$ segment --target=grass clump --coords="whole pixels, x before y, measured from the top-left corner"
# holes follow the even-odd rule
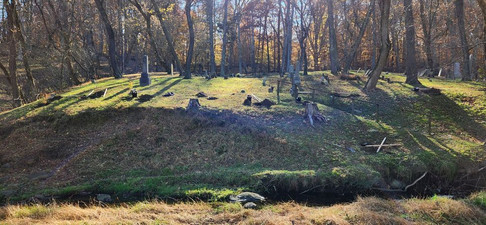
[[[207,201],[227,201],[231,195],[237,195],[237,194],[242,192],[241,190],[221,189],[222,190],[214,189],[209,189],[205,187],[199,189],[189,190],[184,193],[187,198],[200,200]]]
[[[20,206],[9,208],[9,213],[12,217],[17,218],[23,218],[40,219],[44,218],[51,214],[53,210],[54,209],[43,205],[36,204],[36,205],[27,206],[19,207]]]
[[[473,193],[469,198],[469,202],[470,200],[473,204],[478,206],[484,209],[486,209],[486,192],[484,191],[480,191],[482,192]]]

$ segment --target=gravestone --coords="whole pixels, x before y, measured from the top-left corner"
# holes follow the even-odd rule
[[[148,64],[149,66],[148,57],[146,54],[143,59],[142,72],[140,80],[140,86],[149,86],[151,84],[151,80],[149,76],[149,69]]]
[[[470,54],[469,58],[469,62],[470,74],[471,78],[476,78],[477,72],[476,66],[476,62],[475,58],[473,54]]]
[[[461,69],[460,64],[461,63],[458,62],[454,63],[454,75],[453,79],[461,78]]]

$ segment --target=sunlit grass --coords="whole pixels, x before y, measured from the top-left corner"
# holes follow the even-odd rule
[[[304,100],[314,100],[328,121],[313,128],[305,120],[303,106],[290,97],[288,78],[281,92],[281,103],[269,109],[243,106],[243,101],[249,93],[277,102],[276,93],[269,93],[267,88],[277,86],[278,74],[269,75],[266,87],[262,85],[263,78],[251,77],[207,80],[201,77],[186,80],[175,76],[152,76],[152,86],[139,87],[138,74],[119,79],[105,79],[75,87],[58,94],[64,97],[47,106],[37,107],[37,102],[0,114],[0,120],[6,124],[20,124],[25,121],[33,123],[19,125],[22,129],[13,129],[12,136],[18,139],[6,139],[5,148],[15,153],[5,156],[14,164],[31,155],[40,155],[39,151],[52,146],[64,147],[79,140],[79,146],[69,146],[70,150],[85,145],[87,153],[75,158],[66,167],[69,172],[76,174],[57,186],[39,188],[35,186],[27,186],[20,195],[27,198],[48,188],[52,188],[47,194],[74,193],[84,189],[114,193],[144,193],[148,196],[193,195],[221,199],[219,190],[235,190],[268,186],[265,176],[274,177],[275,188],[304,191],[325,182],[330,185],[369,189],[379,179],[389,180],[398,179],[405,183],[415,180],[417,175],[430,170],[448,179],[457,175],[458,168],[484,160],[486,156],[482,148],[485,128],[484,117],[486,109],[481,101],[485,98],[484,84],[473,82],[463,82],[421,78],[424,85],[441,89],[444,95],[436,97],[414,93],[410,85],[403,84],[405,77],[397,74],[386,74],[394,83],[379,80],[378,91],[363,92],[364,81],[345,81],[330,75],[331,86],[320,85],[319,78],[324,72],[313,72],[308,76],[302,76],[302,91],[315,90],[315,97],[303,95]],[[184,108],[198,92],[204,92],[217,100],[198,99],[203,107],[224,115],[209,119],[194,118],[173,109]],[[387,136],[387,144],[403,144],[399,147],[385,148],[378,155],[374,149],[362,148],[361,143],[378,144]],[[140,95],[154,95],[153,99],[144,103],[128,97],[131,82]],[[36,163],[47,162],[43,170],[50,170],[64,159],[38,158]],[[25,147],[20,152],[10,140],[28,140],[39,149]],[[95,99],[82,99],[82,95],[108,89],[106,96]],[[331,92],[344,95],[359,94],[357,98],[331,98]],[[33,171],[17,171],[15,176],[25,180]],[[431,133],[428,132],[428,111],[432,111]],[[464,98],[475,97],[474,103],[464,102]],[[459,157],[464,158],[466,165],[457,165]],[[162,97],[166,92],[174,92],[174,97]],[[16,188],[17,183],[12,183],[8,188]],[[55,136],[42,137],[58,132]]]

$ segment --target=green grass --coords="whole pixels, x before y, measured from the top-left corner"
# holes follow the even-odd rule
[[[403,83],[406,78],[396,74],[387,75],[394,83],[379,82],[377,91],[362,92],[363,81],[343,81],[331,76],[331,87],[319,84],[320,75],[328,72],[314,72],[302,78],[302,90],[315,90],[314,99],[304,95],[304,100],[314,100],[328,121],[312,128],[303,116],[304,108],[290,97],[288,79],[281,94],[281,103],[269,109],[243,106],[242,102],[249,93],[277,102],[276,93],[269,93],[266,89],[277,84],[278,75],[270,75],[266,87],[262,86],[262,78],[251,77],[207,80],[197,77],[187,81],[178,77],[154,76],[150,87],[140,87],[135,76],[119,79],[106,79],[72,88],[61,94],[63,98],[47,106],[37,107],[38,101],[0,114],[0,162],[11,166],[0,168],[1,187],[3,199],[24,199],[37,193],[69,195],[85,190],[115,194],[119,197],[126,196],[158,197],[195,195],[207,199],[221,199],[219,192],[223,190],[245,190],[297,192],[351,192],[368,189],[381,183],[390,184],[397,181],[408,184],[427,171],[447,183],[460,176],[460,172],[486,159],[483,143],[486,137],[485,83],[461,82],[436,79],[420,79],[424,85],[441,89],[443,96],[428,96],[411,91],[412,87]],[[212,101],[200,97],[201,104],[208,113],[197,116],[186,114],[182,109],[200,90],[219,99]],[[361,148],[362,143],[379,144],[385,136],[388,143],[398,143],[403,145],[397,148],[385,148],[376,155],[376,149]],[[147,102],[127,99],[131,81],[140,94],[154,95],[153,99]],[[93,91],[104,91],[108,87],[106,97],[84,100],[80,97]],[[332,98],[330,93],[359,94],[357,98]],[[162,97],[167,92],[175,92],[174,97]],[[47,180],[42,174],[52,174]],[[431,129],[429,134],[429,119],[431,119]]]

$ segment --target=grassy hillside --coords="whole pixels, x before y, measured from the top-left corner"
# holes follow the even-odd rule
[[[482,210],[485,205],[484,193],[480,193],[463,200],[453,200],[448,198],[435,196],[429,199],[385,200],[377,198],[358,198],[356,202],[348,204],[341,204],[330,207],[311,207],[294,203],[282,203],[274,205],[265,205],[257,210],[244,209],[239,203],[204,203],[200,202],[188,203],[168,204],[161,202],[141,202],[134,204],[127,204],[120,206],[105,207],[96,205],[85,207],[73,205],[55,204],[47,206],[40,205],[20,206],[8,206],[1,209],[0,218],[7,224],[460,224],[469,225],[486,223],[486,213]]]
[[[448,193],[458,183],[468,185],[485,160],[484,142],[486,137],[486,85],[482,83],[448,81],[437,79],[421,79],[424,86],[441,88],[443,95],[435,96],[412,92],[412,87],[403,83],[406,78],[393,74],[387,75],[394,83],[380,81],[377,91],[366,93],[361,91],[362,81],[343,81],[331,76],[331,86],[325,86],[319,83],[321,71],[302,78],[304,91],[316,91],[314,100],[328,121],[311,127],[303,116],[304,108],[290,97],[288,79],[283,89],[280,104],[269,109],[243,106],[242,102],[249,93],[277,102],[276,94],[267,92],[268,86],[276,86],[277,76],[271,76],[264,87],[261,78],[250,77],[206,80],[200,76],[187,81],[178,77],[154,76],[152,86],[139,88],[137,77],[132,75],[122,79],[107,79],[73,88],[61,94],[63,98],[45,106],[39,106],[40,101],[0,114],[0,195],[4,201],[16,201],[32,197],[61,196],[79,197],[83,193],[109,193],[121,200],[148,198],[196,198],[217,200],[244,189],[263,192],[269,195],[285,193],[306,194],[327,192],[336,193],[353,193],[376,188],[401,189],[427,171],[427,176],[413,188],[423,191],[426,183],[429,192]],[[219,99],[215,100],[199,99],[204,109],[199,115],[187,114],[183,109],[200,90]],[[399,143],[401,147],[385,148],[378,155],[375,149],[362,148],[361,143],[379,144],[385,136],[390,144]],[[128,98],[130,83],[139,91],[139,95],[153,95],[152,99],[145,102]],[[104,91],[108,87],[106,97],[94,99],[81,98],[93,91]],[[356,93],[360,97],[346,98],[333,97],[332,93],[346,96]],[[163,97],[166,92],[175,92],[173,97]],[[476,187],[460,186],[461,190]]]

